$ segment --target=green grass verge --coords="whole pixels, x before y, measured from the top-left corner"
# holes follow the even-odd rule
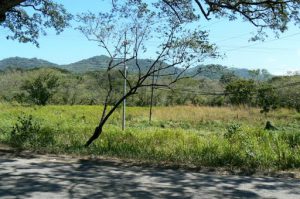
[[[82,147],[93,131],[102,108],[98,106],[66,106],[24,107],[18,105],[0,104],[0,142],[9,144],[15,147],[51,153],[61,153],[87,155],[99,155],[159,163],[164,163],[212,167],[225,167],[243,169],[273,169],[277,170],[299,168],[300,164],[300,120],[299,113],[286,110],[281,110],[271,113],[268,119],[272,120],[278,127],[279,131],[263,131],[264,124],[266,119],[254,109],[237,110],[229,109],[208,109],[215,114],[206,115],[197,113],[207,111],[207,107],[180,107],[156,108],[156,119],[150,125],[147,118],[148,109],[133,107],[128,109],[127,130],[123,132],[120,128],[120,111],[116,112],[105,127],[104,131],[100,138],[88,148]],[[191,117],[181,116],[185,109]],[[166,113],[174,111],[170,116]],[[237,112],[242,116],[236,117]]]

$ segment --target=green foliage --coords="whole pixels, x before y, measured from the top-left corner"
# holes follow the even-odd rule
[[[225,102],[224,96],[218,96],[214,97],[210,100],[209,105],[212,106],[223,106],[224,104],[224,100]]]
[[[290,146],[288,147],[295,148],[299,147],[300,141],[300,135],[299,133],[291,132],[283,132],[285,133],[281,133],[280,136],[281,139],[285,140],[285,142]]]
[[[257,92],[257,104],[262,108],[261,112],[263,113],[267,113],[272,109],[276,109],[278,106],[278,98],[277,94],[272,86],[273,85],[268,84],[265,84],[261,85]]]
[[[275,88],[277,88],[276,90],[276,94],[278,97],[278,106],[281,107],[286,107],[293,108],[300,112],[300,77],[299,75],[296,75],[292,76],[275,77],[270,80],[270,84]],[[289,86],[284,86],[284,85],[288,85]]]
[[[53,136],[52,132],[48,132],[41,128],[41,124],[34,119],[32,115],[23,115],[18,117],[18,122],[14,125],[10,134],[10,138],[9,142],[12,146],[22,148],[32,148],[43,147],[47,147],[52,144],[53,144]]]
[[[38,105],[46,105],[49,100],[53,95],[55,91],[55,90],[59,85],[58,81],[58,77],[50,73],[45,75],[40,75],[36,78],[32,80],[27,80],[22,87],[24,90],[28,92],[29,96],[29,100]]]
[[[83,74],[76,74],[55,68],[41,68],[37,69],[24,70],[18,69],[10,69],[0,73],[0,101],[4,102],[35,103],[29,99],[29,93],[22,88],[23,85],[36,79],[40,76],[45,76],[45,74],[51,74],[59,78],[57,87],[53,91],[52,95],[46,103],[49,104],[68,104],[72,105],[79,104],[101,104],[104,100],[108,85],[107,78],[103,71],[88,72]],[[226,88],[219,80],[214,80],[203,78],[191,78],[187,79],[183,79],[175,84],[172,91],[164,89],[154,89],[154,102],[155,106],[194,105],[204,105],[216,106],[237,105],[231,102],[230,97],[235,97],[229,93],[227,96],[221,95],[204,95],[207,93],[218,93],[222,94]],[[258,107],[270,111],[277,107],[285,107],[295,109],[300,111],[300,89],[299,84],[280,88],[281,86],[300,82],[299,76],[290,76],[286,77],[275,77],[267,82],[254,83],[256,88],[251,97],[251,101],[247,102],[246,105]],[[138,90],[137,94],[128,98],[127,103],[130,106],[148,106],[150,102],[151,89],[146,87]],[[114,102],[122,93],[123,79],[117,68],[113,73],[113,80],[116,91],[112,94],[112,99],[109,104],[114,104]],[[135,74],[129,73],[129,78],[134,80]],[[163,76],[160,81],[165,81]],[[234,80],[232,83],[240,80]],[[241,80],[244,81],[252,81],[250,80]]]
[[[59,106],[25,107],[0,104],[0,129],[2,129],[2,135],[9,134],[9,136],[0,136],[0,142],[6,142],[25,149],[42,150],[47,152],[62,153],[72,153],[86,155],[101,155],[122,158],[128,158],[158,163],[165,162],[176,165],[222,167],[246,169],[287,169],[300,167],[300,134],[299,117],[295,112],[286,110],[278,110],[274,113],[270,113],[269,117],[279,125],[287,129],[272,132],[263,131],[263,120],[258,110],[232,110],[227,108],[225,112],[220,111],[225,108],[209,108],[183,107],[155,108],[153,124],[148,123],[148,108],[131,107],[126,111],[129,115],[127,122],[128,128],[123,132],[120,125],[121,112],[118,110],[109,121],[100,139],[87,149],[82,146],[93,131],[98,121],[98,114],[102,107],[96,106]],[[236,122],[236,115],[238,111],[242,117]],[[17,119],[16,114],[22,112],[26,113]],[[246,117],[244,111],[249,112]],[[169,113],[172,119],[168,118]]]
[[[69,26],[69,22],[72,18],[72,15],[67,12],[63,5],[56,3],[51,0],[26,0],[26,5],[22,4],[21,5],[22,1],[17,1],[13,0],[8,3],[5,1],[1,2],[1,6],[0,13],[0,27],[2,27],[9,30],[11,34],[7,35],[7,39],[19,40],[17,41],[24,43],[30,42],[38,46],[40,45],[37,40],[41,34],[44,35],[46,34],[45,29],[49,28],[53,28],[58,33],[62,32],[65,28]]]
[[[226,85],[239,78],[238,77],[238,76],[233,73],[235,72],[230,72],[226,73],[221,76],[219,81],[221,82],[219,83]]]
[[[232,137],[241,131],[241,125],[236,123],[232,124],[228,127],[226,133],[225,131],[224,137],[228,139],[232,138]]]
[[[260,69],[255,69],[257,70],[250,70],[249,73],[251,77],[251,79],[253,79],[255,81],[259,81]]]
[[[31,59],[18,57],[13,57],[5,59],[4,59],[0,61],[0,69],[4,70],[9,68],[12,69],[18,68],[23,70],[36,68],[39,67],[55,67],[59,66],[55,64],[45,60],[34,58]]]
[[[264,131],[263,120],[258,109],[244,110],[239,114],[243,115],[237,124],[235,116],[238,110],[219,108],[208,108],[209,112],[203,107],[163,107],[155,108],[153,124],[148,123],[148,108],[131,107],[127,109],[128,117],[126,131],[122,131],[120,125],[121,111],[117,110],[109,121],[100,139],[87,149],[82,146],[93,131],[98,121],[98,115],[102,107],[98,106],[47,106],[27,107],[0,104],[1,111],[0,116],[0,142],[10,143],[15,146],[30,149],[56,153],[71,153],[86,155],[100,155],[161,163],[166,162],[173,164],[183,164],[189,166],[197,166],[224,167],[246,169],[287,169],[300,167],[300,130],[298,114],[292,111],[277,109],[275,113],[271,112],[269,116],[279,126],[287,128],[280,128],[276,133]],[[21,112],[25,113],[20,117],[15,116]],[[171,119],[166,116],[170,115]]]
[[[108,64],[110,60],[108,56],[100,55],[101,56],[96,56],[86,59],[81,60],[77,62],[65,65],[58,65],[54,63],[50,62],[46,60],[34,58],[31,59],[18,57],[13,57],[1,60],[0,63],[0,70],[6,70],[10,68],[16,68],[24,70],[29,69],[49,67],[56,68],[57,70],[61,69],[62,72],[72,72],[81,74],[86,73],[92,73],[96,71],[103,71],[107,69]],[[206,65],[202,65],[191,68],[186,71],[186,75],[193,76],[213,80],[217,80],[225,78],[231,78],[235,76],[239,78],[251,79],[250,70],[245,69],[233,68],[229,68],[225,66],[219,65],[213,65],[210,64]],[[148,66],[154,61],[149,59],[137,59],[143,73],[150,67]],[[126,64],[128,67],[128,71],[130,74],[137,73],[138,69],[134,60],[129,60]],[[262,69],[258,79],[263,80],[268,80],[272,76],[266,70]],[[165,72],[173,73],[175,68],[171,67]],[[122,69],[123,66],[119,66],[118,69]],[[180,71],[177,67],[177,72],[181,72]],[[162,63],[163,65],[166,63]],[[221,82],[224,80],[220,80]]]
[[[255,1],[250,1],[235,3],[228,1],[206,1],[196,4],[189,1],[168,1],[168,4],[164,1],[156,1],[150,3],[146,1],[126,1],[113,1],[114,7],[118,6],[122,6],[123,13],[123,17],[129,16],[127,10],[137,5],[140,17],[149,11],[148,7],[151,7],[151,3],[155,4],[150,11],[159,13],[170,20],[170,26],[178,25],[185,25],[185,24],[198,21],[200,17],[211,18],[227,18],[231,20],[236,20],[240,14],[245,20],[255,25],[258,29],[258,33],[251,40],[263,39],[267,36],[265,29],[270,29],[277,33],[286,31],[289,23],[299,24],[299,9],[300,5],[298,0],[284,1],[266,1],[258,3]],[[63,6],[51,0],[23,0],[21,1],[11,0],[2,2],[1,1],[0,18],[0,25],[8,29],[13,33],[9,38],[17,39],[22,42],[32,42],[37,44],[36,40],[40,34],[44,34],[44,28],[53,27],[57,32],[61,32],[67,25],[71,17],[64,8]],[[201,11],[202,15],[199,15],[199,10]],[[155,20],[160,21],[161,17]],[[26,5],[22,4],[26,1]]]
[[[239,79],[234,81],[233,81],[226,85],[225,91],[226,95],[229,99],[232,104],[237,105],[250,105],[252,104],[252,100],[256,90],[256,86],[253,80],[247,80]]]

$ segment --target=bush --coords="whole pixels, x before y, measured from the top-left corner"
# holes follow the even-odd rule
[[[235,123],[231,125],[227,128],[227,132],[225,132],[224,136],[226,139],[230,139],[231,138],[236,134],[241,131],[241,127],[240,124],[237,124]]]
[[[46,105],[49,100],[54,94],[56,90],[59,85],[58,81],[58,77],[50,73],[45,75],[40,75],[36,78],[32,80],[27,80],[22,87],[26,92],[27,90],[29,101],[30,101],[37,105]]]
[[[225,93],[229,100],[231,104],[236,105],[252,105],[252,100],[254,96],[254,94],[256,90],[256,85],[254,81],[253,80],[249,80],[239,79],[231,82],[225,87]]]
[[[30,147],[28,148],[46,147],[46,146],[54,143],[54,138],[50,130],[48,129],[42,129],[40,123],[35,120],[32,116],[33,115],[23,115],[19,117],[18,116],[18,120],[16,124],[14,125],[10,135],[10,144],[15,147],[21,148],[25,147],[26,148]]]
[[[265,84],[261,86],[262,87],[258,89],[257,98],[257,103],[261,108],[261,113],[265,113],[266,115],[270,110],[274,109],[273,110],[277,108],[278,104],[278,98],[277,94],[272,86],[273,85]]]
[[[285,141],[289,146],[291,148],[295,148],[300,147],[300,133],[290,132],[284,132],[286,133],[282,133],[280,136],[281,139],[285,140]]]

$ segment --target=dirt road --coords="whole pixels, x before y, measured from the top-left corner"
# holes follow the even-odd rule
[[[0,155],[0,198],[35,198],[39,199],[50,198],[141,198],[228,198],[288,198],[295,199],[300,198],[300,179],[277,178],[265,177],[261,178],[237,176],[226,176],[211,174],[199,173],[181,170],[147,168],[132,166],[125,166],[119,163],[107,161],[92,161],[76,159],[58,159],[54,157],[22,155],[15,156],[2,152]]]

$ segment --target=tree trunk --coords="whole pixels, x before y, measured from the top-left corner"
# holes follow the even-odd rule
[[[123,100],[132,95],[136,93],[136,91],[137,87],[133,87],[135,88],[131,88],[128,93],[121,98],[119,100],[107,114],[106,116],[102,118],[99,124],[96,128],[91,138],[86,142],[85,147],[87,147],[95,140],[101,135],[103,126],[104,126],[106,122],[109,118],[114,112],[117,108],[123,101]]]
[[[87,147],[95,140],[100,136],[102,132],[102,128],[104,124],[104,123],[101,122],[99,125],[99,126],[96,127],[94,132],[92,136],[86,143],[84,146]]]

